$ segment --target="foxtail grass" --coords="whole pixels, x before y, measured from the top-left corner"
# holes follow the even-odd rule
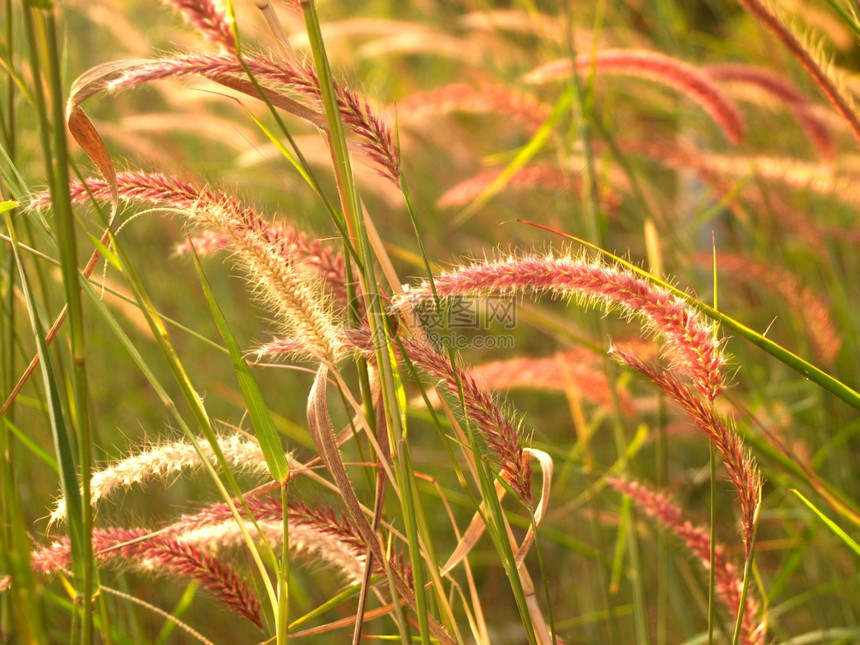
[[[834,70],[772,9],[742,0],[751,15],[716,15],[721,28],[766,26],[810,76],[775,74],[776,65],[750,43],[694,39],[692,10],[670,2],[647,7],[630,30],[631,16],[608,3],[541,14],[532,6],[469,12],[433,6],[418,24],[408,7],[393,6],[383,20],[307,0],[280,5],[167,0],[199,46],[88,59],[81,74],[73,30],[67,30],[71,78],[64,79],[56,8],[7,5],[0,211],[5,223],[0,271],[0,383],[3,393],[0,559],[0,631],[24,642],[51,642],[63,631],[75,642],[138,642],[178,624],[200,642],[379,639],[433,643],[679,642],[720,638],[747,644],[811,640],[822,624],[858,639],[851,528],[860,524],[853,459],[857,408],[855,238],[854,109]],[[145,146],[111,115],[151,111]],[[251,305],[217,265],[224,256],[249,289]],[[226,137],[234,119],[255,150],[241,153]],[[69,160],[65,125],[93,163]],[[499,297],[518,314],[507,327],[492,317]],[[798,333],[786,335],[781,321],[760,332],[775,314],[789,317]],[[361,175],[372,173],[385,192],[367,190]],[[656,539],[637,512],[657,521]],[[166,108],[180,119],[156,124]]]

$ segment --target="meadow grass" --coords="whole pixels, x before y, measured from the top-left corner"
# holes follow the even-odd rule
[[[751,0],[730,4],[636,3],[366,3],[358,8],[301,0],[277,4],[168,0],[158,7],[105,3],[4,3],[0,280],[0,459],[0,640],[11,643],[328,642],[551,643],[803,643],[860,641],[858,432],[860,325],[856,80],[857,7],[840,0],[785,9]]]

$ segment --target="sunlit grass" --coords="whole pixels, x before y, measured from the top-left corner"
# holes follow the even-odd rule
[[[0,397],[4,402],[0,454],[0,640],[15,642],[327,642],[364,639],[454,643],[852,642],[860,637],[856,548],[860,521],[858,352],[857,116],[853,104],[854,9],[838,0],[795,18],[744,0],[736,7],[660,2],[635,11],[614,3],[462,7],[371,2],[357,9],[306,1],[263,6],[172,0],[157,9],[114,2],[61,7],[4,4],[0,292]]]

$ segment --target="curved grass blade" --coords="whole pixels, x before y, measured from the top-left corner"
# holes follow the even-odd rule
[[[249,415],[269,470],[276,481],[284,484],[289,474],[289,468],[278,433],[258,385],[243,355],[235,338],[232,334],[212,291],[196,252],[193,255],[194,265],[201,283],[215,323],[229,351],[235,372],[246,403]]]
[[[342,496],[350,517],[361,534],[374,557],[380,564],[388,561],[377,536],[362,510],[346,471],[334,435],[329,418],[327,392],[327,383],[328,367],[320,366],[308,399],[307,413],[308,423],[324,463],[331,474]],[[397,571],[390,571],[392,585],[400,598],[404,599],[412,610],[417,612],[419,608],[413,590]],[[453,645],[454,641],[434,618],[427,616],[428,629],[439,642]]]
[[[827,527],[847,545],[860,557],[860,545],[854,540],[840,527],[821,511],[810,501],[796,489],[788,489],[788,491],[794,494],[823,521]]]

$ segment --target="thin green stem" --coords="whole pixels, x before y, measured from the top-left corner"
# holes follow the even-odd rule
[[[585,84],[580,77],[576,65],[573,65],[570,79],[568,84],[573,96],[573,105],[577,128],[577,136],[587,162],[581,171],[584,176],[584,185],[583,197],[580,201],[584,211],[586,238],[596,245],[603,247],[603,223],[599,216],[597,177],[592,162],[591,127],[594,120],[594,85],[596,69],[592,68]],[[644,592],[643,572],[639,555],[639,545],[631,503],[625,500],[620,509],[621,519],[620,528],[630,562],[629,577],[632,588],[637,643],[644,645],[648,644],[648,634]],[[617,397],[612,389],[613,402],[612,419],[612,431],[617,455],[622,458],[626,451],[626,441]],[[595,21],[595,32],[599,34],[605,12],[605,1],[597,3]],[[608,383],[615,383],[615,366],[606,362],[605,371]],[[605,322],[602,318],[597,323],[599,337],[605,337],[609,334]],[[570,59],[575,61],[577,52],[571,37],[567,42]],[[569,27],[565,32],[573,35],[572,16],[568,10],[566,14]],[[621,476],[627,472],[626,464]]]
[[[860,35],[860,23],[836,0],[826,0],[831,7],[839,16],[842,20],[856,35]]]
[[[716,551],[716,510],[717,502],[716,487],[717,475],[716,450],[713,441],[709,441],[709,510],[710,514],[709,537],[710,542],[709,551],[708,596],[708,645],[713,645],[715,616],[716,607],[715,603],[716,595],[715,567]]]
[[[34,318],[33,330],[39,338],[42,369],[51,400],[52,423],[59,463],[64,479],[64,493],[70,502],[67,506],[76,587],[81,601],[80,643],[87,645],[93,641],[93,589],[94,561],[90,537],[92,520],[89,504],[80,504],[81,494],[88,491],[90,448],[89,423],[85,368],[85,350],[81,304],[75,286],[77,281],[76,250],[72,211],[68,191],[68,163],[65,134],[62,91],[55,29],[52,16],[25,4],[24,15],[30,54],[31,70],[46,70],[51,90],[50,99],[46,96],[39,73],[33,79],[46,174],[52,196],[66,300],[70,310],[74,308],[72,332],[74,412],[71,424],[63,420],[64,412],[52,367],[46,363],[49,359],[38,319]],[[68,448],[73,441],[75,421],[78,427],[78,465]],[[46,62],[42,66],[37,45],[37,30],[48,51],[42,52]],[[11,220],[7,225],[13,238]],[[48,114],[50,110],[54,121],[52,125]]]
[[[277,614],[278,602],[276,594],[263,561],[264,557],[273,569],[277,570],[277,561],[268,542],[263,541],[261,550],[250,535],[245,520],[239,512],[234,497],[245,507],[246,517],[254,522],[254,516],[247,507],[242,491],[219,446],[212,422],[200,396],[196,390],[170,339],[168,334],[123,247],[113,236],[110,247],[116,249],[116,254],[103,247],[101,253],[122,271],[152,332],[177,384],[182,392],[203,435],[210,445],[226,481],[226,486],[210,461],[202,451],[197,436],[177,413],[176,417],[181,428],[199,456],[202,464],[230,509],[260,574],[273,610]],[[151,384],[157,388],[162,400],[168,409],[175,412],[175,405],[158,382],[151,378]],[[136,348],[126,346],[133,356],[138,355]]]
[[[708,639],[709,645],[713,645],[715,615],[716,607],[716,572],[715,568],[716,556],[716,509],[717,505],[716,482],[717,471],[716,456],[716,450],[713,440],[709,440],[709,505],[710,513],[709,536],[710,543],[709,552],[708,599]],[[712,277],[714,288],[714,309],[718,310],[719,296],[716,251],[716,242],[714,233],[712,231],[712,243],[714,250],[712,270]],[[718,325],[714,325],[714,339],[718,340],[719,329]]]
[[[392,458],[409,448],[406,442],[405,416],[402,410],[402,388],[391,348],[391,330],[380,300],[375,294],[377,288],[373,252],[364,223],[361,207],[353,176],[333,78],[327,57],[314,1],[302,0],[301,6],[313,56],[328,127],[328,137],[335,175],[348,232],[356,242],[362,263],[360,278],[372,338],[376,339],[375,347],[376,363],[380,373],[381,393]],[[422,643],[429,645],[430,637],[427,600],[424,588],[424,576],[414,504],[414,473],[402,464],[398,470],[398,488],[401,492],[400,500],[409,540],[408,545],[414,583],[417,616]],[[407,462],[403,454],[400,458]]]
[[[32,571],[29,552],[31,541],[26,529],[26,520],[17,482],[16,443],[14,435],[15,406],[0,416],[0,507],[2,511],[0,533],[0,561],[11,576],[12,586],[9,592],[12,616],[20,632],[21,642],[44,643],[44,617],[37,599],[39,590]],[[13,240],[9,240],[4,272],[0,274],[0,302],[0,392],[9,392],[14,385],[16,374],[16,305],[15,295],[17,287],[14,277],[16,272],[16,256],[11,250]],[[11,0],[4,1],[7,77],[5,103],[5,119],[2,123],[3,145],[10,172],[16,171],[17,147],[16,87],[12,74],[14,67],[14,25],[16,21]],[[10,223],[15,215],[15,210],[4,208]],[[5,187],[0,192],[0,201],[4,199]]]
[[[744,566],[744,571],[741,595],[738,608],[736,622],[732,641],[732,645],[738,645],[741,636],[743,619],[746,612],[746,601],[752,579],[753,566],[756,548],[758,526],[759,522],[759,513],[761,505],[761,499],[759,499],[757,504],[753,522],[753,529],[750,543],[748,546]]]
[[[14,68],[13,54],[15,41],[14,37],[15,33],[13,27],[15,23],[11,0],[5,0],[4,4],[5,22],[5,45],[8,58],[6,62],[7,71],[5,120],[2,121],[2,131],[4,143],[10,162],[14,163],[17,137],[16,132],[16,87],[12,72]]]
[[[83,536],[82,529],[81,495],[76,472],[71,439],[64,414],[60,390],[54,364],[50,359],[39,314],[33,299],[33,295],[18,247],[18,238],[9,211],[5,215],[7,229],[12,242],[12,252],[18,272],[21,289],[30,319],[31,329],[38,349],[45,393],[46,406],[49,417],[60,474],[61,484],[66,502],[71,550],[74,558],[73,567],[76,582],[81,581],[81,556]],[[78,617],[76,612],[74,618]]]
[[[65,296],[67,305],[73,367],[74,411],[73,417],[78,439],[78,464],[83,500],[90,500],[90,482],[92,459],[92,432],[86,363],[87,356],[82,303],[78,286],[77,247],[74,220],[69,192],[68,151],[65,123],[65,110],[56,27],[53,11],[44,15],[47,34],[49,79],[51,88],[51,103],[53,122],[54,164],[52,200],[59,246]],[[93,638],[93,596],[98,580],[91,538],[93,522],[91,505],[85,502],[82,506],[83,557],[83,579],[82,583],[83,609],[81,643],[91,643]]]
[[[289,525],[288,484],[284,483],[280,486],[281,494],[282,516],[282,530],[283,534],[279,572],[277,583],[278,602],[276,626],[277,645],[284,645],[288,642],[289,628],[290,597],[289,580],[289,565],[290,561],[289,544]]]

